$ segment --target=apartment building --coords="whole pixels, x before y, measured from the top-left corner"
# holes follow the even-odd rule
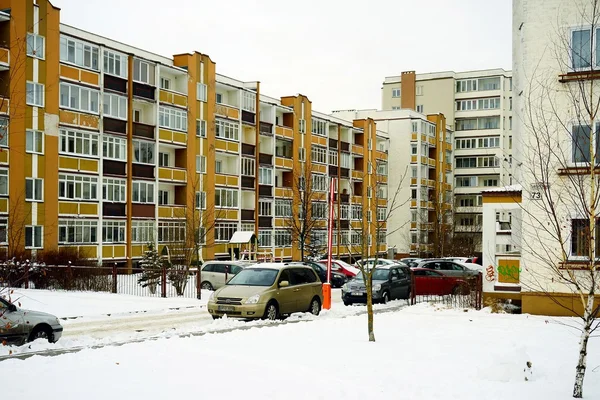
[[[260,82],[244,82],[218,74],[210,56],[196,52],[165,57],[61,23],[59,10],[46,0],[0,0],[0,119],[0,247],[10,254],[42,255],[46,251],[75,250],[82,257],[105,263],[131,265],[141,257],[148,243],[155,243],[160,251],[167,247],[189,248],[190,236],[202,238],[202,259],[228,258],[237,253],[227,244],[235,231],[253,231],[260,240],[259,251],[273,260],[299,259],[298,244],[285,221],[298,215],[298,203],[292,187],[309,170],[320,204],[313,207],[319,218],[320,237],[326,234],[323,210],[330,177],[338,178],[336,201],[342,210],[336,223],[334,255],[351,257],[353,251],[346,244],[355,241],[348,227],[366,222],[368,209],[377,206],[362,186],[350,182],[351,177],[365,179],[377,172],[367,169],[376,159],[387,160],[387,153],[377,151],[371,144],[388,139],[378,135],[373,119],[346,121],[313,111],[309,99],[301,94],[274,99],[260,92]],[[385,251],[385,242],[368,239],[373,252]]]
[[[449,218],[452,207],[452,133],[443,114],[424,115],[411,109],[391,110],[356,110],[334,111],[333,115],[348,119],[372,118],[376,123],[379,130],[386,132],[390,139],[388,157],[394,172],[389,175],[388,192],[388,217],[387,224],[389,233],[387,241],[389,247],[395,247],[398,255],[429,256],[439,255],[438,251],[451,227]]]
[[[413,71],[404,72],[399,76],[385,77],[382,89],[382,110],[412,109],[424,114],[439,113],[444,115],[448,124],[453,127],[454,135],[453,151],[454,197],[454,227],[456,234],[472,244],[474,250],[481,252],[482,203],[481,190],[512,184],[512,72],[501,69],[488,70],[461,72],[442,72],[417,74]]]

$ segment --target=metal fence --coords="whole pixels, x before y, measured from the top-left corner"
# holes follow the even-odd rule
[[[413,305],[426,302],[443,304],[450,307],[457,308],[473,308],[479,310],[482,308],[482,274],[480,273],[474,276],[462,276],[458,277],[448,276],[417,276],[411,270],[411,289],[410,304]]]
[[[200,298],[200,286],[199,271],[190,271],[186,269],[162,269],[155,271],[151,279],[140,283],[144,271],[139,268],[130,268],[87,266],[37,266],[29,268],[0,268],[0,286],[6,286],[20,288],[105,292],[150,297],[175,297]]]

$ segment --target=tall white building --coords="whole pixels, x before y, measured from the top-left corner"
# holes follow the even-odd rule
[[[424,114],[443,113],[448,124],[453,127],[454,135],[452,168],[454,173],[454,231],[472,245],[473,250],[481,252],[482,206],[482,190],[512,184],[512,72],[501,69],[460,72],[442,72],[417,74],[413,71],[403,72],[400,76],[385,77],[382,89],[382,110],[412,109]]]

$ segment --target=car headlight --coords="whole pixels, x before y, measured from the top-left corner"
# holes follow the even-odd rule
[[[373,285],[372,290],[372,291],[376,292],[381,290],[381,284],[375,284],[377,285]]]
[[[246,300],[245,304],[254,304],[258,303],[259,300],[261,295],[257,294],[250,297]]]
[[[349,290],[349,289],[346,283],[344,283],[342,287],[342,291],[344,291],[344,292]]]
[[[213,292],[212,292],[209,298],[209,301],[215,301],[216,299],[216,291],[215,291]]]

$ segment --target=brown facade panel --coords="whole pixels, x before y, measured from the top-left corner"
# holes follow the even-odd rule
[[[242,110],[242,122],[254,125],[256,117],[254,113],[248,111]]]
[[[105,132],[118,133],[123,134],[127,134],[127,121],[115,119],[107,117],[103,117],[103,128]]]
[[[340,144],[340,149],[341,151],[350,152],[350,143],[345,142],[341,141]]]
[[[242,143],[242,148],[241,150],[243,155],[246,155],[255,156],[255,152],[256,146],[244,143]]]
[[[350,169],[346,168],[340,168],[340,176],[343,178],[349,178],[350,176]]]
[[[272,186],[263,185],[259,185],[259,196],[268,197],[273,197],[273,190]]]
[[[260,228],[270,228],[274,225],[272,224],[273,218],[271,217],[259,217],[259,224],[258,224]]]
[[[133,203],[132,206],[132,217],[150,218],[154,218],[155,216],[155,205],[153,204],[141,204]]]
[[[127,176],[126,171],[127,163],[118,161],[104,159],[103,162],[103,174],[108,175]]]
[[[329,138],[329,147],[333,149],[337,149],[338,145],[338,140],[333,138]]]
[[[143,98],[148,100],[155,101],[156,99],[155,95],[156,89],[156,88],[152,86],[134,82],[133,85],[133,94],[134,96]]]
[[[127,94],[127,88],[128,80],[120,78],[110,75],[106,74],[104,76],[104,89],[106,89],[124,94]]]
[[[241,220],[246,221],[254,221],[255,219],[255,211],[253,210],[243,210],[245,209],[241,210]]]
[[[273,128],[272,124],[266,122],[260,121],[260,125],[259,128],[260,134],[271,136],[273,135]]]
[[[126,217],[126,203],[112,203],[104,202],[102,206],[102,215],[105,217]]]
[[[259,164],[272,165],[273,165],[273,156],[268,154],[260,153],[259,156]]]
[[[241,178],[241,185],[242,189],[249,189],[254,190],[255,188],[255,178],[251,177],[243,176]]]
[[[330,176],[337,177],[338,173],[338,167],[336,166],[331,166],[331,164],[328,168],[328,172]]]
[[[154,179],[155,177],[155,168],[153,165],[137,164],[134,163],[132,166],[132,173],[133,177],[141,178]]]
[[[133,136],[136,136],[150,139],[154,139],[155,137],[155,127],[152,125],[148,125],[140,123],[134,122],[133,123]]]

